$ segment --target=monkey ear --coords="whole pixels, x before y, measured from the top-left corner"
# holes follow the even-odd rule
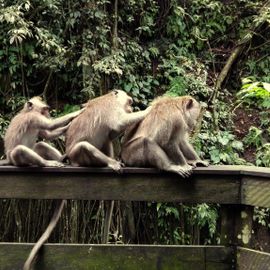
[[[193,107],[193,99],[189,98],[191,99],[188,99],[186,106],[186,109],[189,110]]]
[[[27,108],[30,110],[34,109],[33,108],[33,103],[29,101],[27,103]]]
[[[117,90],[113,90],[114,94],[117,95],[118,93],[118,91]]]

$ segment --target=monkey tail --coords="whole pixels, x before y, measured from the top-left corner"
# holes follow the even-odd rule
[[[45,231],[40,238],[36,243],[32,249],[23,267],[23,270],[30,270],[31,268],[31,266],[39,250],[42,246],[47,240],[50,236],[55,227],[56,226],[59,219],[63,210],[65,203],[66,205],[66,200],[61,200],[61,201],[55,210],[52,218],[48,226]]]

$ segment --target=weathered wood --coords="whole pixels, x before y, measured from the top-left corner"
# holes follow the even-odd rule
[[[235,216],[235,223],[234,230],[235,234],[233,240],[232,238],[232,243],[235,245],[243,247],[249,247],[251,243],[252,231],[253,218],[253,214],[254,206],[238,205],[233,207],[234,208],[233,212]]]
[[[253,206],[239,205],[231,205],[227,206],[223,205],[221,208],[221,234],[220,236],[222,245],[234,245],[234,246],[238,245],[244,247],[249,247],[251,243],[252,230],[253,216]]]
[[[235,244],[235,224],[236,214],[240,214],[239,213],[235,208],[235,205],[221,205],[220,215],[221,221],[221,222],[220,243],[223,245],[232,245],[234,242]]]
[[[270,177],[270,168],[262,167],[251,166],[233,165],[211,165],[207,167],[198,167],[194,169],[193,174],[222,175],[244,175],[255,176]],[[114,171],[107,167],[96,168],[92,167],[75,167],[71,166],[59,167],[42,167],[44,168],[36,167],[27,167],[5,166],[0,166],[0,173],[5,172],[52,172],[57,173],[55,172],[68,173],[72,172],[79,173],[111,173]],[[123,173],[143,174],[147,173],[154,174],[159,174],[160,172],[158,169],[152,168],[125,167],[122,169]]]
[[[158,270],[207,270],[234,269],[234,253],[232,248],[219,246],[172,246],[126,245],[104,245],[50,244],[46,244],[35,267],[36,270],[84,270],[88,269],[103,270],[109,269],[112,270],[133,270],[137,269]],[[25,258],[33,245],[30,244],[20,244],[0,243],[0,270],[21,269]]]
[[[235,176],[229,176],[225,175],[218,178],[213,175],[194,175],[187,179],[183,179],[177,175],[173,174],[136,174],[126,173],[121,175],[114,173],[67,173],[69,174],[48,172],[41,174],[38,172],[29,172],[26,174],[16,172],[14,173],[0,173],[0,198],[50,199],[76,199],[109,200],[157,201],[177,202],[202,202],[221,203],[225,204],[230,203],[240,203],[240,180]]]
[[[243,176],[242,181],[242,195],[241,202],[244,204],[258,206],[265,207],[269,207],[270,205],[270,175],[269,177],[247,176]]]
[[[237,270],[269,270],[270,268],[270,254],[268,253],[258,251],[250,249],[238,247],[237,250]]]
[[[123,174],[118,174],[107,168],[68,167],[60,168],[49,168],[27,167],[22,168],[7,166],[0,167],[0,198],[50,199],[80,199],[111,200],[158,201],[196,203],[206,202],[210,203],[231,204],[243,204],[270,207],[270,168],[265,168],[242,166],[230,166],[222,165],[218,166],[200,167],[195,169],[192,176],[187,179],[182,178],[176,174],[163,172],[152,168],[123,168]]]

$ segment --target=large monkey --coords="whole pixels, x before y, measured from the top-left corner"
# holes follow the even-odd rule
[[[145,117],[149,110],[137,112],[132,112],[132,98],[127,95],[124,91],[118,90],[113,90],[107,94],[89,101],[85,107],[85,111],[72,122],[66,133],[66,153],[71,162],[72,165],[79,166],[107,166],[116,171],[121,170],[121,162],[114,159],[112,140],[122,133],[129,126],[140,121]]]
[[[133,166],[153,166],[163,170],[177,173],[183,177],[190,175],[192,168],[200,164],[208,167],[208,162],[201,160],[188,140],[190,131],[195,127],[201,108],[198,102],[190,96],[184,96],[182,97],[167,97],[157,98],[152,104],[152,108],[149,114],[139,123],[133,126],[126,131],[122,144],[121,158],[126,165]]]
[[[55,119],[50,119],[49,106],[42,101],[40,97],[32,97],[24,106],[24,107],[11,121],[4,138],[5,153],[7,157],[7,163],[18,166],[23,166],[34,165],[43,167],[46,166],[55,166],[53,167],[64,166],[61,162],[62,155],[57,149],[44,142],[40,142],[36,143],[37,138],[39,137],[50,140],[56,138],[61,135],[67,130],[70,121],[81,113],[81,111],[77,111]],[[3,160],[2,164],[6,165]]]

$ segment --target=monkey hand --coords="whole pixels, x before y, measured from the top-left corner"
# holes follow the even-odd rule
[[[74,112],[70,113],[70,117],[73,119],[80,115],[84,110],[85,112],[85,108],[83,108],[79,110]]]
[[[191,160],[193,161],[188,161],[188,164],[192,166],[194,168],[196,168],[198,166],[203,166],[207,167],[209,166],[209,162],[205,160]]]
[[[197,166],[201,166],[208,167],[209,165],[209,161],[205,160],[201,160],[197,162]]]
[[[71,122],[66,125],[67,126],[62,127],[63,134],[65,132],[66,132],[69,127],[70,127],[71,123]]]
[[[122,167],[123,163],[119,161],[115,160],[113,160],[108,163],[108,167],[109,167],[115,171],[119,173],[121,173],[122,169]]]
[[[46,166],[49,167],[63,167],[66,166],[62,163],[54,160],[47,160],[46,162]]]
[[[168,170],[169,171],[179,174],[181,177],[185,178],[191,175],[192,171],[192,166],[187,165],[183,166],[179,165],[171,165]]]
[[[153,106],[148,106],[145,110],[146,115],[147,114],[151,111],[152,107]]]

